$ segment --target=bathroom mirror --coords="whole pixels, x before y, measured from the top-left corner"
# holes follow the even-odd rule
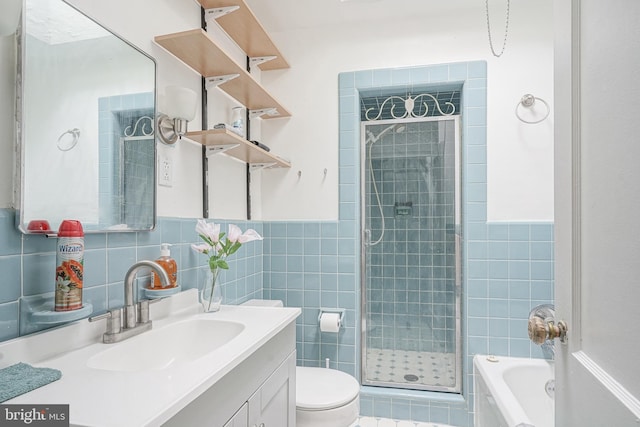
[[[155,225],[155,139],[154,134],[156,63],[151,57],[109,31],[62,0],[26,0],[18,46],[17,119],[19,201],[18,228],[25,233],[57,232],[60,222],[65,219],[80,219],[86,232],[151,230]]]

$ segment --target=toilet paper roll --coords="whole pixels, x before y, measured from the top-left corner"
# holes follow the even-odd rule
[[[330,332],[335,333],[339,332],[340,326],[340,313],[323,313],[320,318],[320,330],[323,332]]]

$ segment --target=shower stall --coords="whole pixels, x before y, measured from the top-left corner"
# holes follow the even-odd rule
[[[460,325],[461,256],[460,227],[460,139],[458,114],[433,116],[410,114],[402,118],[361,121],[361,137],[362,311],[361,382],[366,385],[460,393],[462,380]]]

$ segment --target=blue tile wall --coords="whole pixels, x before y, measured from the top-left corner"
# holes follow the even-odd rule
[[[463,395],[368,387],[363,387],[361,395],[361,414],[366,415],[452,424],[460,427],[473,426],[472,356],[479,353],[526,357],[542,357],[542,352],[528,341],[526,320],[530,309],[536,305],[553,302],[553,223],[487,223],[486,86],[487,67],[484,61],[443,65],[343,73],[339,77],[339,145],[340,191],[339,222],[268,222],[264,224],[264,298],[282,299],[287,305],[302,307],[302,314],[297,323],[298,364],[309,366],[322,366],[329,357],[332,366],[359,377],[360,361],[360,249],[359,245],[360,213],[359,91],[406,85],[428,85],[437,83],[462,84],[463,229]],[[346,327],[337,335],[319,332],[317,318],[321,307],[337,307],[347,309]]]
[[[93,305],[95,314],[124,305],[123,280],[128,267],[136,261],[144,259],[155,259],[159,256],[160,244],[164,242],[172,243],[171,254],[178,264],[178,282],[184,290],[196,287],[205,277],[207,266],[206,256],[195,252],[190,247],[190,243],[200,243],[195,230],[196,219],[160,218],[155,231],[131,233],[88,234],[85,238],[85,276],[83,300]],[[20,301],[22,297],[33,297],[53,293],[55,262],[55,239],[34,235],[22,235],[15,229],[15,211],[8,209],[0,209],[0,269],[3,273],[3,284],[0,288],[0,341],[18,337],[22,332],[33,332],[37,327],[19,324]],[[230,269],[220,274],[225,303],[236,304],[252,298],[262,298],[263,245],[261,241],[254,241],[246,244],[228,260]],[[234,221],[242,229],[253,228],[263,235],[263,226],[260,222]],[[138,282],[141,287],[149,280],[148,276]],[[229,221],[220,221],[224,230],[228,227]]]
[[[297,345],[299,364],[305,366],[317,366],[328,357],[332,366],[356,375],[356,312],[359,302],[356,290],[357,243],[355,220],[336,222],[268,222],[264,224],[265,239],[263,243],[264,257],[264,292],[265,298],[282,300],[286,305],[303,308],[297,323]],[[318,326],[318,315],[320,308],[346,308],[345,326],[339,334],[320,333]]]

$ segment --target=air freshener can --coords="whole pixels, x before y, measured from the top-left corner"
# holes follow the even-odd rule
[[[74,220],[63,220],[59,228],[57,242],[55,284],[55,311],[69,311],[82,308],[83,269],[84,255],[84,233],[80,221]]]

